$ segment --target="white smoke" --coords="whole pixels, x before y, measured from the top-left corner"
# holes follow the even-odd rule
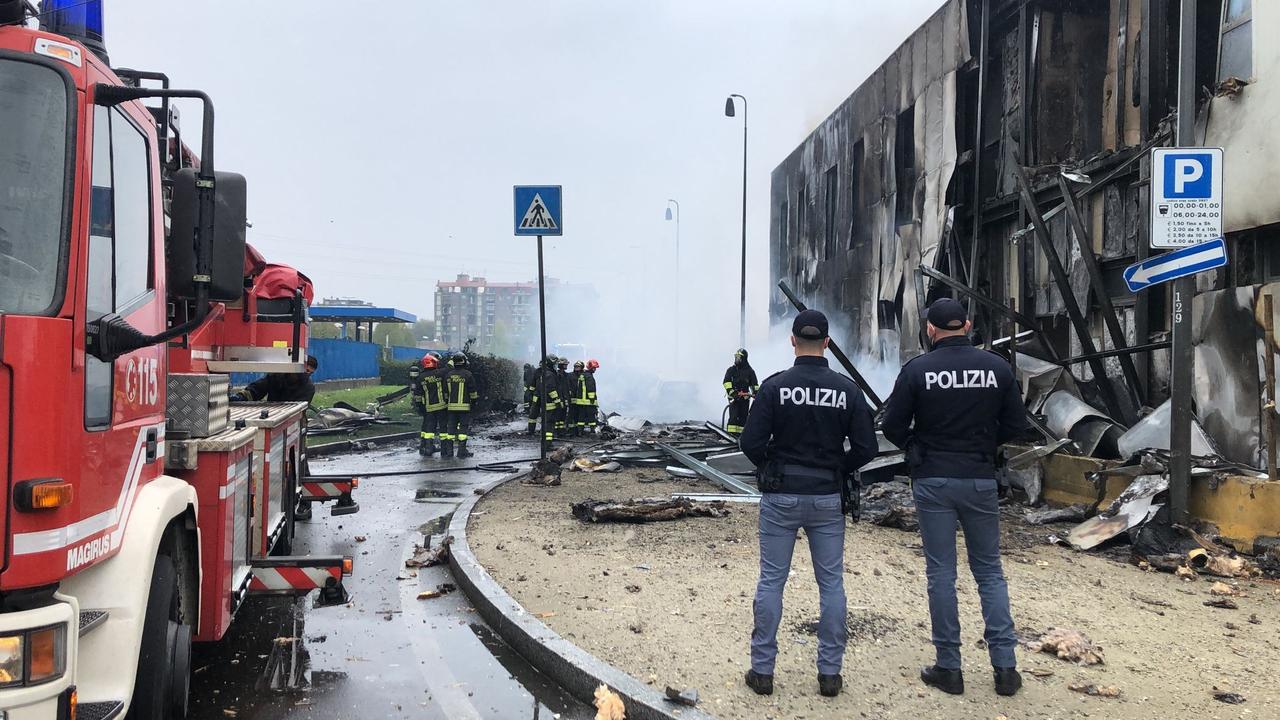
[[[722,385],[725,371],[732,364],[736,346],[736,313],[723,313],[731,323],[702,327],[697,320],[700,311],[676,313],[671,296],[630,287],[627,282],[596,288],[600,301],[585,304],[571,294],[549,294],[547,310],[548,352],[569,356],[571,360],[594,358],[602,364],[596,375],[601,410],[658,422],[705,421],[721,422],[728,402]],[[766,343],[748,343],[749,360],[760,381],[794,365],[794,351],[790,343],[790,319],[772,326]],[[883,400],[889,395],[899,370],[895,351],[887,361],[864,355],[852,357],[854,365]],[[843,347],[856,347],[860,343],[832,317],[832,338]],[[827,353],[832,369],[847,374],[831,352]],[[679,357],[677,363],[675,331],[681,327]],[[633,282],[656,283],[652,278]],[[534,362],[536,350],[525,361]],[[896,348],[896,341],[885,345]]]

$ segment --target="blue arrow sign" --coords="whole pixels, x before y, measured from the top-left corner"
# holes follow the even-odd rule
[[[1187,276],[1226,265],[1228,261],[1226,247],[1224,239],[1219,238],[1214,240],[1185,248],[1148,259],[1130,266],[1124,271],[1123,275],[1130,291],[1136,293],[1151,286],[1181,277]]]

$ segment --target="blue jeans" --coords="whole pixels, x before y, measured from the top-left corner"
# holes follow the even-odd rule
[[[1016,640],[1009,605],[1007,585],[1000,560],[997,482],[993,479],[949,478],[918,478],[912,482],[926,562],[927,588],[937,666],[955,670],[961,668],[960,627],[955,586],[957,575],[956,532],[958,523],[963,529],[967,547],[969,567],[978,587],[985,626],[985,639],[993,667],[1015,667]]]
[[[820,595],[817,668],[820,674],[839,674],[847,641],[846,598],[843,583],[843,557],[845,524],[839,495],[801,495],[764,493],[759,510],[760,574],[754,602],[754,628],[751,639],[751,668],[758,673],[772,676],[777,653],[777,632],[782,616],[784,587],[789,574],[797,532],[802,527],[807,538]]]

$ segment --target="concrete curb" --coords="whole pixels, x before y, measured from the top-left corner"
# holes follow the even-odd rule
[[[471,513],[478,501],[496,487],[524,476],[529,471],[522,471],[498,479],[477,489],[475,495],[465,500],[454,513],[447,532],[451,538],[450,567],[459,586],[482,617],[500,637],[540,671],[582,701],[591,705],[595,689],[601,684],[607,685],[624,700],[627,720],[711,720],[715,717],[697,709],[677,705],[666,700],[663,693],[590,654],[557,634],[530,614],[495,581],[476,559],[468,544],[467,529]]]

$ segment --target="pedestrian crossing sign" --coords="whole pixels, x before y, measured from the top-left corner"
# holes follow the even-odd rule
[[[563,234],[561,186],[514,186],[515,236],[559,236]]]

